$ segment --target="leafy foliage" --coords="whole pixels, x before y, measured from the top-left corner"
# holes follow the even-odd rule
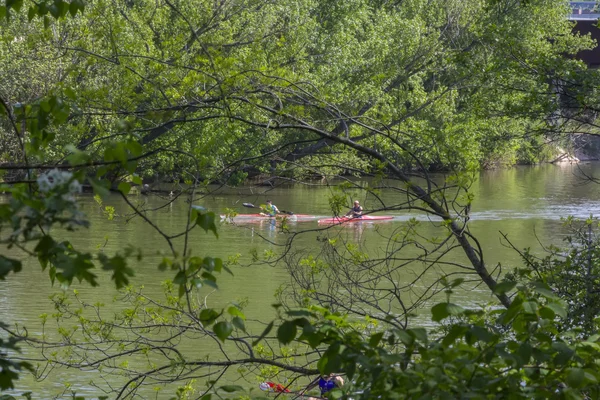
[[[544,286],[538,285],[534,286],[534,290],[549,296],[552,295],[564,299],[567,303],[567,311],[560,314],[561,319],[560,325],[563,330],[572,330],[586,336],[597,332],[597,316],[600,309],[600,298],[597,290],[599,267],[599,244],[596,232],[598,225],[597,219],[591,217],[586,220],[579,220],[569,217],[564,220],[564,226],[571,233],[565,237],[566,247],[551,246],[547,249],[549,253],[544,257],[532,254],[527,250],[521,253],[526,267],[514,271],[509,277],[515,281],[528,280],[541,276],[544,280]]]

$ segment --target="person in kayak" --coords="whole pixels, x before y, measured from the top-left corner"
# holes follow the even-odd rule
[[[363,209],[360,205],[359,201],[355,200],[353,206],[350,211],[346,214],[346,217],[358,218],[362,218]]]
[[[266,203],[265,207],[263,209],[263,214],[269,216],[273,217],[277,215],[280,211],[272,202],[271,200],[267,200]]]
[[[317,386],[317,384],[319,388],[321,393],[321,398],[327,399],[329,392],[336,388],[340,388],[344,385],[344,381],[342,377],[333,373],[326,376],[320,376],[319,379],[314,381],[305,388],[300,394],[303,396],[305,392]],[[306,400],[316,399],[313,397],[303,397]]]

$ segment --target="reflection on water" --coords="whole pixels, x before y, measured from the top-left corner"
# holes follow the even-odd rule
[[[504,270],[520,263],[519,257],[505,246],[500,233],[507,234],[510,240],[522,248],[540,249],[540,243],[559,243],[564,234],[559,217],[570,215],[586,219],[590,214],[600,214],[600,185],[586,184],[582,174],[600,175],[600,165],[585,164],[580,167],[572,166],[559,167],[550,165],[483,172],[471,189],[475,197],[472,207],[470,230],[480,241],[487,265],[494,266],[501,263]],[[259,262],[283,251],[288,240],[293,236],[295,249],[311,249],[316,253],[323,237],[339,237],[346,241],[359,244],[365,252],[382,255],[389,244],[388,239],[402,229],[411,217],[421,222],[421,232],[425,235],[441,235],[439,224],[422,213],[385,212],[396,216],[393,221],[377,223],[359,223],[328,227],[318,225],[316,221],[282,223],[271,220],[248,224],[220,224],[218,239],[197,229],[189,240],[194,255],[226,258],[239,252],[241,265],[233,267],[235,277],[223,276],[219,278],[220,290],[210,295],[210,301],[216,305],[226,304],[230,301],[248,299],[250,303],[244,312],[252,318],[268,320],[273,313],[271,304],[275,302],[273,295],[280,286],[289,284],[289,277],[281,263],[274,266]],[[147,293],[161,297],[161,282],[172,277],[171,271],[160,272],[157,267],[167,249],[161,237],[140,219],[119,218],[111,223],[91,197],[81,197],[81,207],[90,217],[92,228],[69,236],[75,245],[92,250],[99,249],[111,254],[128,245],[142,248],[144,259],[135,265],[136,273],[133,284],[144,284]],[[40,334],[39,314],[53,312],[48,297],[60,289],[51,286],[45,272],[41,272],[36,260],[27,259],[22,272],[0,284],[0,313],[12,322],[27,326],[31,335]],[[268,196],[281,208],[299,213],[325,216],[330,214],[328,200],[331,190],[327,187],[298,185],[293,187],[269,188]],[[27,390],[51,394],[59,393],[67,381],[75,385],[80,393],[90,395],[94,393],[87,384],[90,377],[55,370],[46,381],[36,382],[27,377],[19,381],[19,392]],[[149,211],[147,215],[170,235],[185,228],[188,204],[180,198],[171,207]],[[256,195],[255,187],[253,197],[244,197],[242,188],[231,194],[217,193],[198,202],[203,206],[218,213],[231,208],[242,212],[241,201],[260,203],[265,196]],[[87,299],[106,303],[110,310],[114,294],[109,277],[100,273],[100,289],[74,285]],[[492,300],[483,286],[455,293],[454,301],[468,306]],[[366,210],[381,206],[377,199],[356,191],[349,193],[351,198],[360,200]],[[395,192],[383,190],[379,198],[388,205],[400,204],[404,199]],[[126,215],[128,210],[118,197],[107,200],[104,205],[114,206],[118,215]],[[151,207],[159,205],[161,199],[141,196],[138,200]],[[182,344],[183,348],[210,353],[211,349],[198,344]],[[425,323],[428,319],[428,311],[424,310],[418,321]],[[416,284],[425,286],[437,276],[431,276]]]

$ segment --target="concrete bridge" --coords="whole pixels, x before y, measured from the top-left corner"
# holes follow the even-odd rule
[[[591,37],[596,40],[597,43],[600,44],[600,29],[597,25],[600,18],[600,4],[596,1],[570,1],[571,13],[568,18],[576,23],[573,31],[583,34],[591,34]],[[600,68],[600,47],[596,46],[593,50],[583,51],[578,54],[578,58],[587,63],[589,67]]]

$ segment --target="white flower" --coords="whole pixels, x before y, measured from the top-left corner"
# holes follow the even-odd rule
[[[44,193],[49,191],[53,187],[53,183],[49,180],[48,174],[42,174],[37,178],[37,182],[39,190]]]
[[[59,169],[54,169],[50,171],[41,175],[37,179],[37,183],[40,191],[44,193],[48,192],[54,188],[62,186],[68,184],[68,190],[70,194],[78,193],[82,193],[82,188],[80,183],[75,179],[73,179],[73,175],[71,172],[58,170]]]
[[[73,179],[69,185],[69,193],[81,193],[82,191],[82,186],[77,179]]]
[[[55,186],[59,186],[65,184],[71,180],[73,175],[71,172],[58,170],[59,169],[54,169],[47,173],[50,180],[51,179]]]

